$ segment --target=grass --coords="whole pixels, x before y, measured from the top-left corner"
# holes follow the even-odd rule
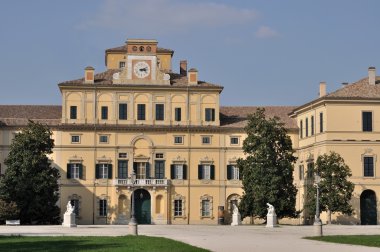
[[[158,237],[138,236],[101,237],[74,237],[70,236],[50,237],[18,236],[0,236],[0,251],[27,251],[31,252],[40,251],[60,251],[64,252],[77,251],[134,251],[184,251],[182,252],[209,251],[191,245],[165,238]]]
[[[312,237],[305,237],[305,240],[306,239],[329,242],[334,243],[338,243],[355,245],[359,245],[373,247],[380,247],[380,235],[334,235],[336,236],[332,236]]]

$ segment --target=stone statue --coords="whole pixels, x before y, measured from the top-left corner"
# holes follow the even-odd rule
[[[268,209],[268,213],[266,214],[271,215],[275,214],[275,210],[274,206],[268,203],[266,203],[268,206],[267,211]]]
[[[67,208],[65,214],[70,214],[74,212],[74,207],[72,206],[70,201],[68,201],[67,206]]]
[[[233,207],[233,214],[238,214],[239,213],[238,208],[234,202]]]

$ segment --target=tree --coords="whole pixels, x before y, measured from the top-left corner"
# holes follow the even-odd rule
[[[8,203],[15,202],[20,211],[19,216],[21,223],[28,224],[54,224],[60,221],[59,213],[60,209],[56,204],[59,197],[58,188],[59,171],[51,166],[50,162],[47,155],[52,153],[52,149],[54,146],[54,141],[51,137],[52,133],[47,126],[29,121],[28,125],[21,133],[17,133],[14,138],[10,147],[10,152],[5,161],[7,169],[4,175],[0,180],[0,198]]]
[[[345,163],[343,158],[337,152],[329,152],[331,153],[319,156],[315,164],[315,173],[320,176],[319,189],[320,187],[320,196],[319,200],[320,204],[320,211],[326,211],[328,216],[328,223],[331,223],[331,213],[340,212],[344,214],[350,215],[354,212],[350,202],[354,188],[354,184],[347,179],[352,176],[350,168]],[[307,209],[311,212],[315,212],[316,192],[316,184],[309,184],[308,186],[307,197],[305,207]]]
[[[12,220],[19,217],[19,210],[15,202],[10,202],[8,203],[3,200],[0,199],[0,221],[3,222],[6,220]]]
[[[283,124],[277,117],[265,119],[265,109],[259,108],[253,115],[249,115],[248,119],[248,123],[245,129],[247,136],[243,143],[243,150],[246,155],[245,159],[239,159],[237,163],[241,174],[244,192],[240,206],[242,217],[250,216],[255,217],[265,218],[267,213],[267,207],[266,203],[270,203],[275,207],[278,218],[287,217],[296,217],[296,213],[295,206],[297,190],[293,182],[293,164],[296,160],[293,154],[292,143]]]

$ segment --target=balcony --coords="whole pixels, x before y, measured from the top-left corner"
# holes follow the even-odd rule
[[[168,186],[169,182],[169,180],[167,179],[136,179],[135,182],[135,186]],[[130,179],[115,179],[113,182],[115,186],[132,186],[132,180]]]

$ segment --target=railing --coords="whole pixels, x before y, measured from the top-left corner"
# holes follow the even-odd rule
[[[168,184],[168,179],[136,179],[135,181],[135,185],[140,186],[167,186]],[[131,186],[132,184],[132,180],[130,179],[115,179],[114,181],[114,185],[123,186]]]

